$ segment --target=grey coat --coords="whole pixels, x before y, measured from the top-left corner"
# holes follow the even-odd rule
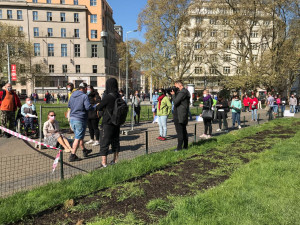
[[[173,118],[175,123],[181,123],[187,125],[188,123],[189,107],[190,103],[190,99],[191,97],[189,92],[187,89],[183,88],[182,90],[178,92],[176,96],[174,95],[172,95],[172,100],[174,105]]]

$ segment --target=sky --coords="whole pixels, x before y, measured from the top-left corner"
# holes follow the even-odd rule
[[[116,23],[116,25],[120,25],[123,27],[124,37],[124,42],[126,37],[126,32],[131,31],[138,29],[137,18],[138,20],[138,15],[145,6],[146,6],[147,0],[107,0],[108,4],[109,3],[113,10],[113,17]],[[140,39],[138,40],[144,41],[143,35],[143,31],[141,32],[137,31],[139,32],[128,33],[128,38],[129,40],[133,38]]]

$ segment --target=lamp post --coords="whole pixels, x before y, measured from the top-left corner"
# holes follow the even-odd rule
[[[119,66],[118,64],[119,68],[119,87],[121,90],[122,85],[121,87],[121,76],[120,63],[123,59],[121,58],[119,58]]]
[[[128,48],[128,42],[127,44],[128,38],[128,34],[133,32],[137,32],[137,30],[132,30],[134,31],[130,31],[126,32],[126,99],[128,102],[128,66],[129,68],[128,61],[128,53],[129,55]]]
[[[8,59],[7,57],[8,66],[8,70],[7,68],[8,74],[8,83],[11,83],[11,77],[10,62],[10,57],[9,46],[7,43],[7,55]]]

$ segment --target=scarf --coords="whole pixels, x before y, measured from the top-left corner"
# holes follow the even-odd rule
[[[203,97],[203,102],[208,101],[211,97],[211,95],[207,95],[206,97]]]
[[[158,99],[158,103],[159,101],[158,106],[159,111],[160,109],[162,99],[166,96],[165,95],[161,95]]]

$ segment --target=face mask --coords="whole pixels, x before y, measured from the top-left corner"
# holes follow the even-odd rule
[[[155,92],[156,95],[159,93]]]
[[[91,92],[89,89],[87,92],[88,96]]]
[[[158,93],[159,96],[162,96],[162,93]]]
[[[29,105],[31,104],[31,101],[29,101],[25,102]]]
[[[13,88],[9,87],[7,89],[9,92],[13,90],[11,89]]]
[[[207,94],[203,94],[203,97],[207,97]]]
[[[54,121],[56,117],[54,117],[56,116],[52,117],[50,115],[49,120],[53,121],[53,119]]]
[[[68,91],[71,91],[71,88],[67,88]]]

